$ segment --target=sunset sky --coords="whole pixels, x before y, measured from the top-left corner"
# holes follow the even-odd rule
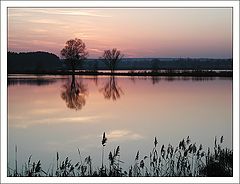
[[[232,58],[232,12],[231,8],[190,8],[186,9],[178,8],[170,8],[132,9],[134,8],[122,9],[119,8],[111,9],[90,8],[92,9],[80,8],[8,8],[8,50],[17,52],[38,51],[44,51],[51,52],[59,56],[61,50],[67,40],[78,37],[83,40],[86,44],[89,54],[89,58],[99,58],[105,49],[117,48],[123,52],[126,57],[200,57],[223,58]]]

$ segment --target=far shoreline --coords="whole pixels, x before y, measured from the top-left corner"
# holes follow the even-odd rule
[[[180,72],[177,70],[171,70],[163,72],[153,71],[145,71],[137,72],[133,71],[123,72],[115,72],[113,73],[109,72],[95,71],[91,71],[85,70],[87,71],[79,71],[75,72],[69,71],[39,71],[35,72],[31,71],[11,72],[8,72],[8,75],[15,75],[20,74],[25,75],[23,74],[30,75],[28,74],[37,75],[84,75],[103,76],[103,75],[108,76],[161,76],[180,77],[228,77],[233,77],[233,71],[214,71],[210,70],[208,71],[200,70],[196,70],[192,71],[184,70]]]

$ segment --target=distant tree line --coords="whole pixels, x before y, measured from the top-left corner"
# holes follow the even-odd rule
[[[35,73],[60,71],[67,71],[71,70],[73,73],[77,70],[90,70],[96,72],[99,70],[110,70],[112,74],[116,70],[150,70],[154,72],[158,72],[160,70],[233,70],[233,64],[232,59],[222,59],[200,58],[123,58],[124,56],[120,51],[115,48],[107,50],[104,50],[102,56],[97,59],[88,59],[88,54],[87,49],[85,43],[81,39],[75,38],[67,41],[64,47],[61,51],[61,59],[57,56],[51,53],[45,52],[28,52],[26,53],[22,52],[18,53],[12,52],[8,52],[8,73],[17,73],[30,72]]]
[[[155,70],[159,69],[163,69],[170,70],[168,69],[175,70],[232,70],[233,65],[232,64],[232,59],[222,59],[202,58],[177,58],[167,59],[155,58],[147,62],[146,63],[147,67],[151,67],[151,69]],[[143,65],[140,64],[141,62],[140,62],[134,64],[138,64],[139,63],[141,67]]]
[[[123,58],[118,64],[116,70],[164,70],[162,69],[171,70],[175,70],[173,69],[182,70],[233,70],[232,59],[184,59],[186,58],[179,59],[175,58],[169,61],[159,58],[154,59],[148,58]],[[67,65],[60,59],[55,55],[55,57],[49,57],[48,59],[44,59],[44,61],[40,63],[38,61],[39,57],[33,53],[32,56],[34,59],[30,59],[28,63],[26,59],[23,60],[20,53],[8,52],[8,73],[14,72],[29,71],[33,71],[31,72],[43,70],[67,70],[72,68]],[[87,59],[81,64],[76,65],[76,69],[79,70],[79,69],[95,71],[100,70],[109,70],[105,63],[100,59]]]
[[[62,67],[59,57],[51,53],[45,52],[28,52],[26,53],[22,52],[18,53],[12,52],[8,52],[7,57],[7,63],[8,73],[14,72],[29,71],[38,72],[45,71],[49,71],[56,70]]]

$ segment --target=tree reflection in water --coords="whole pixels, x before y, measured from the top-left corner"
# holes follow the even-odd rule
[[[78,110],[82,109],[86,102],[86,97],[88,94],[88,90],[86,85],[84,84],[83,84],[82,80],[77,80],[75,79],[75,75],[72,75],[72,80],[68,79],[66,83],[62,85],[63,90],[61,93],[61,98],[65,101],[68,108]]]
[[[161,81],[161,77],[159,76],[152,76],[151,78],[153,86],[154,85],[160,82]]]
[[[97,87],[98,85],[98,75],[95,75],[93,78],[94,83]]]
[[[114,76],[110,76],[107,83],[105,84],[103,88],[100,89],[100,92],[103,93],[104,97],[104,98],[109,100],[112,99],[114,101],[120,98],[122,94],[124,94],[122,90],[118,84],[117,85],[117,81]]]

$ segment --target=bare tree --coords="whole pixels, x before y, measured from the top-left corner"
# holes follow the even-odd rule
[[[74,39],[68,40],[65,45],[65,46],[61,51],[61,55],[65,60],[67,64],[70,64],[73,74],[75,71],[76,66],[78,63],[81,64],[87,58],[88,54],[87,49],[86,51],[86,47],[85,43],[80,39],[76,38]]]
[[[125,55],[121,54],[121,51],[120,51],[115,48],[111,49],[113,50],[105,50],[102,57],[100,59],[104,60],[103,61],[111,71],[111,73],[115,73],[114,72],[116,68],[116,67],[123,57]]]

